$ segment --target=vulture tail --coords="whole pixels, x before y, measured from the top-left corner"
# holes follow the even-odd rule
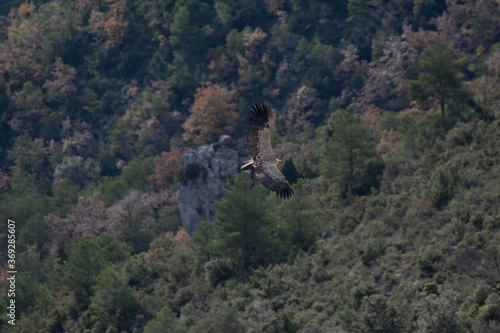
[[[250,174],[253,170],[254,169],[253,160],[251,160],[243,162],[243,164],[241,168],[241,170],[245,171],[245,172]]]

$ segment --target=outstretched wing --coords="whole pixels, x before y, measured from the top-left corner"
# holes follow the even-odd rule
[[[274,163],[269,163],[262,166],[261,165],[257,166],[254,170],[255,174],[264,186],[270,190],[276,192],[276,195],[284,199],[288,199],[294,194],[294,190],[283,175],[279,170],[276,164]]]
[[[262,102],[260,104],[255,103],[252,108],[249,123],[247,130],[247,140],[248,148],[252,156],[252,160],[253,169],[257,177],[265,187],[272,191],[276,192],[277,196],[286,199],[290,198],[295,192],[278,168],[276,164],[276,158],[271,146],[270,135],[270,131],[268,123],[269,118],[267,106]]]
[[[255,103],[252,107],[249,123],[247,130],[247,141],[248,149],[253,158],[260,154],[261,155],[265,154],[265,153],[274,155],[271,150],[270,133],[268,122],[268,110],[266,105],[261,101],[261,104]]]

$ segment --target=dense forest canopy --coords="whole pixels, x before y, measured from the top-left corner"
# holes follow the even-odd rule
[[[0,328],[15,332],[495,332],[500,330],[500,145],[500,7],[496,0],[342,0],[327,2],[315,0],[32,0],[0,3],[0,288]],[[282,171],[296,190],[293,199],[280,201],[246,173],[234,175],[224,198],[216,204],[215,219],[201,222],[192,236],[182,226],[176,195],[178,185],[200,174],[199,166],[180,163],[187,149],[216,142],[221,135],[230,134],[241,157],[247,156],[245,134],[251,104],[264,100],[270,108],[273,145],[277,156],[285,162]],[[16,222],[16,326],[8,322],[9,287],[7,271],[8,219]]]

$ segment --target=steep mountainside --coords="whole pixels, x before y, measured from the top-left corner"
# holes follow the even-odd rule
[[[28,0],[0,4],[0,330],[16,332],[495,332],[500,330],[499,247],[500,203],[499,101],[500,95],[500,8],[495,0],[453,0],[343,0],[331,2],[312,0],[213,1],[193,0]],[[296,191],[291,200],[279,200],[250,175],[238,173],[241,160],[248,157],[245,134],[251,104],[263,100],[270,109],[271,138],[276,155],[286,162],[281,169]],[[14,296],[6,271],[16,269]]]

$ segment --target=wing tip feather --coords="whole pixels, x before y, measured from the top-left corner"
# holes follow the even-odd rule
[[[268,110],[266,105],[262,100],[261,103],[253,103],[252,108],[250,116],[250,123],[255,123],[260,125],[262,124],[266,124],[268,121]]]
[[[284,200],[289,199],[294,195],[294,191],[290,184],[285,180],[283,180],[278,183],[276,183],[274,189],[270,189],[274,191],[275,191],[277,196]]]

